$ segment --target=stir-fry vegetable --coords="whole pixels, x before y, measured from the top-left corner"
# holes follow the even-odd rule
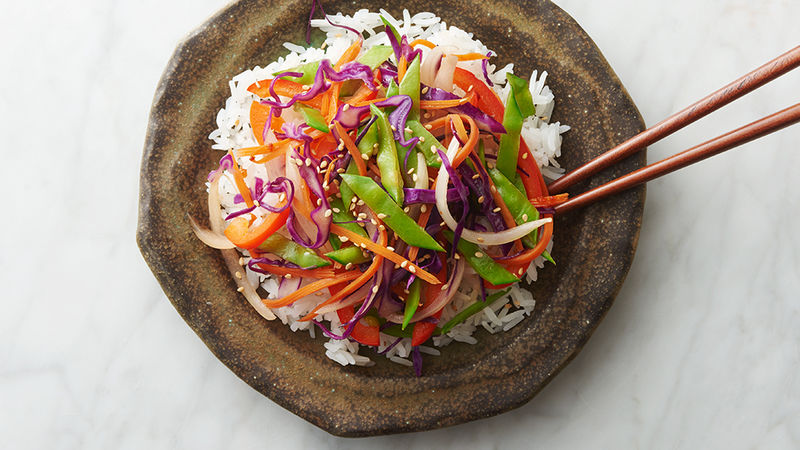
[[[565,195],[549,196],[538,168],[520,136],[525,119],[536,112],[527,81],[508,73],[509,94],[504,103],[495,93],[487,71],[488,54],[466,52],[457,55],[422,38],[411,43],[384,19],[389,45],[374,45],[366,49],[360,36],[334,61],[326,59],[306,63],[253,84],[247,89],[255,96],[248,116],[257,146],[232,149],[212,174],[209,196],[210,231],[192,221],[192,227],[205,244],[224,250],[229,267],[240,267],[283,280],[277,296],[259,298],[252,285],[241,289],[264,317],[273,318],[271,309],[301,306],[301,321],[313,321],[332,339],[351,339],[371,347],[381,347],[381,334],[411,340],[415,365],[421,360],[419,347],[435,335],[444,335],[509,292],[491,289],[518,282],[536,257],[552,258],[545,250],[552,236],[552,207],[565,200]],[[441,315],[457,296],[463,279],[481,288],[482,297],[451,315]],[[223,214],[219,200],[221,177],[235,193],[234,207],[227,203]],[[335,312],[342,329],[329,331],[319,319]],[[245,255],[236,265],[231,256],[233,245]],[[481,70],[468,70],[461,66],[472,61]],[[234,270],[239,284],[247,282]]]

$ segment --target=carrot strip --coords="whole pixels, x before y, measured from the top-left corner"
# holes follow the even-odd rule
[[[342,299],[354,292],[372,278],[383,263],[384,257],[377,254],[372,263],[367,270],[351,283],[341,290],[337,292],[328,299],[315,307],[311,312],[300,320],[305,322],[317,316],[316,312],[323,307],[329,305]],[[385,229],[380,231],[379,244],[383,248],[387,242],[387,233]]]
[[[289,275],[304,278],[317,278],[321,279],[326,278],[333,278],[338,276],[342,273],[338,273],[329,267],[312,269],[308,269],[285,267],[277,266],[269,264],[258,264],[258,267],[265,271],[281,276],[285,276]]]
[[[236,159],[230,151],[231,158],[233,166],[230,171],[234,178],[235,183],[239,191],[248,207],[250,207],[254,205],[253,201],[251,197],[250,191],[245,182],[243,174],[237,163]]]
[[[378,91],[369,89],[368,85],[362,84],[356,91],[346,102],[352,105],[357,104],[363,101],[367,100],[376,96]]]
[[[333,285],[344,283],[353,279],[359,276],[361,272],[355,271],[349,271],[341,274],[334,278],[324,279],[319,280],[306,285],[286,296],[278,299],[268,300],[270,299],[262,299],[263,304],[270,308],[275,308],[287,306],[304,297]]]
[[[465,53],[467,54],[462,54],[456,55],[459,61],[468,61],[484,59],[488,59],[489,58],[485,55],[480,53]]]
[[[278,95],[291,98],[298,94],[306,92],[306,88],[304,85],[285,79],[280,79],[275,82],[274,89]],[[272,79],[258,81],[247,88],[249,91],[262,98],[265,98],[271,96],[269,89]],[[309,100],[300,102],[302,103],[320,110],[322,105],[321,106],[320,96],[316,96]]]
[[[400,255],[374,242],[348,230],[336,224],[331,224],[331,230],[338,235],[346,237],[355,244],[360,246],[395,263],[400,265],[403,269],[432,284],[440,284],[439,280],[434,276]]]
[[[356,102],[352,103],[354,102],[347,101],[353,106],[357,106],[357,107],[370,105],[370,104],[386,100],[386,98],[382,97],[381,98],[377,98]]]
[[[360,175],[365,176],[367,172],[365,163],[361,155],[361,153],[353,141],[338,121],[332,123],[339,137],[342,141],[350,154],[358,169]]]
[[[356,59],[360,52],[363,44],[363,40],[359,39],[350,46],[343,54],[334,66],[334,70],[340,71],[343,65]]]
[[[473,99],[474,95],[474,92],[469,92],[466,97],[450,100],[420,100],[420,107],[423,109],[444,109],[451,108],[469,103]]]
[[[407,68],[407,62],[404,56],[401,56],[400,60],[398,62],[398,83],[401,82],[406,72]]]
[[[416,39],[410,43],[411,48],[412,47],[416,47],[418,45],[423,45],[429,48],[433,49],[436,45],[429,41],[425,39]]]

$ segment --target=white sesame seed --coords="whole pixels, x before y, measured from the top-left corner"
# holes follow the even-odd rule
[[[346,236],[344,236],[340,235],[339,238],[342,242],[346,242],[350,239]]]
[[[394,125],[390,125],[390,127],[392,131],[396,131],[397,130],[395,126]]]
[[[499,207],[497,207],[492,210],[492,211],[496,213],[501,211],[501,208]]]
[[[421,205],[420,209],[421,213],[425,213],[427,210],[427,205],[423,204],[424,205]]]
[[[349,104],[345,104],[344,106],[343,104],[342,111],[346,111],[348,110],[350,106]]]
[[[386,249],[392,252],[396,251],[395,250],[395,248],[391,246],[387,246]]]
[[[377,216],[379,219],[385,219],[383,218],[387,217],[387,215],[383,213],[378,213]]]
[[[380,224],[378,228],[379,228],[380,231],[385,231],[386,229],[385,225],[381,224]]]
[[[460,256],[457,252],[454,256],[454,259],[458,260],[459,258],[460,260]]]
[[[480,174],[478,173],[477,173],[473,175],[472,178],[473,180],[476,179],[480,178]]]
[[[485,197],[484,196],[480,196],[478,199],[478,203],[481,204],[485,201]]]
[[[337,173],[341,173],[340,174],[345,172],[345,169],[343,168],[339,168],[338,170],[337,168]]]
[[[325,168],[327,167],[328,163],[327,159],[320,162],[320,168],[324,169]]]
[[[419,136],[419,141],[420,143],[424,143],[425,141],[425,139],[422,135],[420,138]]]
[[[429,90],[429,88],[430,87],[426,86],[422,88],[421,92],[422,94],[426,94]]]
[[[478,237],[477,240],[480,244],[481,243],[485,242],[485,239],[481,237]]]
[[[448,290],[446,289],[450,286],[448,285],[450,284],[446,283],[442,285],[441,290],[443,291]]]
[[[528,153],[526,152],[525,151],[522,155],[522,159],[527,159]]]
[[[404,131],[408,133],[412,133],[414,131],[412,130],[408,127],[406,127]]]
[[[331,209],[327,209],[324,214],[324,217],[330,217],[332,215],[332,211]]]
[[[339,213],[342,211],[338,208],[335,207],[332,209],[334,213]]]
[[[305,161],[306,166],[310,166],[309,167],[312,165],[312,161],[310,157],[307,157]]]
[[[239,291],[240,293],[244,291],[244,287],[238,287],[237,289],[238,293]]]
[[[522,216],[522,220],[525,221],[529,220],[528,219],[528,215],[527,214],[523,214]]]
[[[411,168],[406,172],[410,175],[413,174],[414,170],[413,166],[412,168]]]
[[[242,279],[243,277],[241,272],[237,271],[235,273],[235,277],[238,279]]]
[[[408,266],[408,262],[409,261],[405,260],[401,262],[400,267],[402,268],[406,268]]]
[[[405,213],[409,213],[410,211],[410,206],[409,208],[408,206],[403,209],[403,210]]]
[[[483,253],[479,252],[475,252],[475,255],[474,256],[479,258],[483,256]]]
[[[350,270],[353,266],[353,264],[352,263],[348,263],[345,265],[345,269],[348,270]]]
[[[425,127],[428,130],[432,129],[434,127],[430,124],[426,124]]]
[[[410,265],[408,269],[409,272],[413,274],[414,273],[416,272],[416,267],[414,265]]]
[[[369,158],[370,158],[368,154],[364,153],[363,152],[361,156],[363,160],[369,160]]]
[[[290,279],[292,278],[292,274],[288,273],[285,276],[285,278]]]
[[[374,294],[378,292],[379,288],[376,284],[372,289],[372,293]]]
[[[412,179],[415,183],[419,178],[417,174],[412,174]]]

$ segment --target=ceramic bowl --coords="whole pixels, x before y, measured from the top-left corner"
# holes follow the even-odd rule
[[[377,356],[375,367],[343,367],[324,356],[323,338],[311,339],[307,333],[293,333],[278,321],[266,322],[240,297],[219,253],[194,238],[185,214],[205,218],[205,177],[216,166],[220,153],[210,150],[209,133],[216,128],[215,116],[229,94],[227,80],[247,68],[265,64],[285,53],[283,41],[303,42],[310,1],[241,0],[226,7],[188,36],[175,50],[155,94],[141,167],[139,218],[137,240],[144,257],[175,308],[211,351],[241,379],[280,405],[334,435],[361,436],[433,429],[496,415],[527,403],[578,353],[611,306],[632,262],[639,232],[645,193],[642,187],[556,219],[553,255],[557,262],[540,271],[540,278],[531,288],[537,302],[534,314],[508,332],[493,335],[478,330],[476,346],[456,343],[443,348],[441,357],[425,357],[424,376],[416,378],[412,370]],[[533,68],[549,72],[547,81],[557,98],[553,120],[573,127],[564,136],[561,164],[569,170],[642,130],[643,121],[628,94],[591,39],[570,16],[549,1],[485,1],[465,4],[461,1],[413,2],[358,2],[358,8],[385,9],[399,18],[404,7],[412,11],[433,11],[447,23],[469,31],[498,54],[497,64],[515,63],[515,72],[527,77]],[[644,151],[575,188],[580,191],[644,165]],[[354,2],[325,1],[327,12],[354,13]]]

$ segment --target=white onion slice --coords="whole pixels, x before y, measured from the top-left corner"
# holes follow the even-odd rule
[[[498,232],[479,232],[467,229],[462,230],[461,238],[473,243],[484,245],[501,245],[522,238],[545,224],[551,222],[551,217],[529,222]],[[455,230],[457,226],[457,222],[453,217],[449,210],[447,202],[447,187],[449,179],[449,175],[443,166],[438,173],[435,190],[436,205],[443,220],[451,230]],[[452,161],[458,150],[459,144],[457,139],[453,139],[447,151],[447,156],[448,160]]]
[[[426,56],[420,67],[420,79],[421,83],[430,86],[434,86],[437,72],[436,67],[442,56],[443,52],[440,46],[437,46],[430,50]]]
[[[448,92],[453,92],[453,86],[454,72],[459,58],[455,55],[446,55],[442,60],[442,62],[434,81],[433,86],[437,88],[442,89]]]
[[[235,245],[231,242],[228,239],[224,234],[216,233],[206,228],[201,227],[193,218],[192,216],[187,214],[187,216],[190,222],[192,229],[197,237],[205,244],[210,247],[217,249],[230,249],[235,248]]]
[[[262,300],[254,288],[247,280],[245,270],[239,262],[240,255],[236,250],[230,249],[222,249],[221,252],[226,265],[233,278],[248,302],[262,317],[268,320],[272,320],[276,318],[272,311],[263,304]],[[211,231],[222,235],[224,227],[224,221],[220,213],[219,190],[218,184],[220,175],[217,175],[211,182],[209,188],[208,204],[209,222],[211,225]],[[239,272],[239,276],[235,275]]]

